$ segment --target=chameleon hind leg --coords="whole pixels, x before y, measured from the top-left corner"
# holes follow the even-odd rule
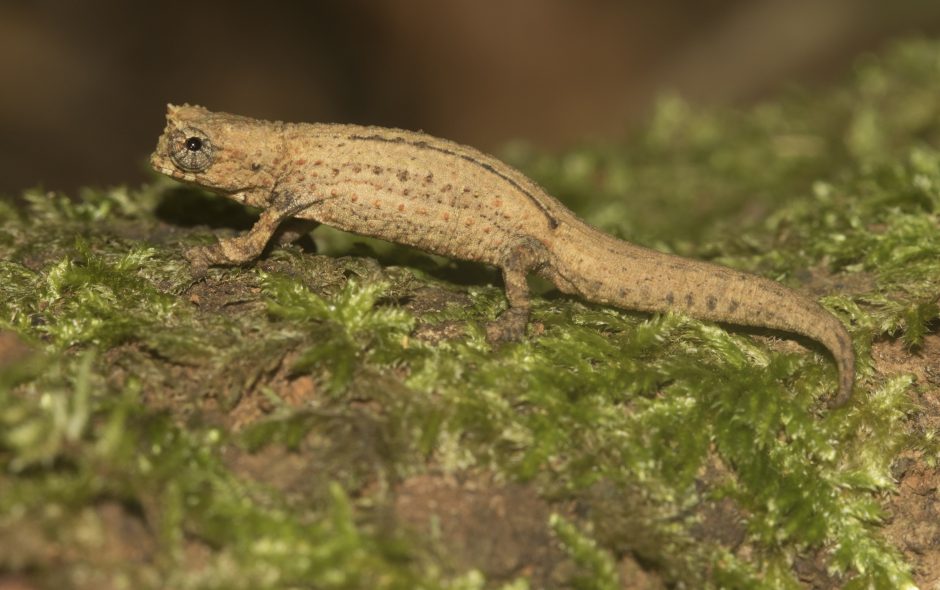
[[[547,262],[547,255],[544,246],[535,240],[523,239],[511,248],[500,266],[502,273],[509,307],[486,327],[487,339],[493,343],[519,340],[524,337],[531,310],[531,298],[527,278],[529,273],[537,270]]]

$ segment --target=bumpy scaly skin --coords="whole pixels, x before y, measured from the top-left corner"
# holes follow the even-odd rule
[[[509,309],[487,328],[491,340],[514,339],[523,336],[531,307],[526,275],[532,271],[552,281],[560,290],[594,302],[649,312],[676,310],[697,318],[794,332],[819,341],[831,351],[840,369],[839,390],[832,403],[839,406],[850,398],[854,380],[854,353],[849,335],[840,322],[817,303],[770,280],[719,266],[662,253],[612,238],[587,225],[523,174],[503,163],[472,148],[423,134],[388,128],[325,124],[294,124],[256,120],[197,107],[168,105],[167,125],[150,160],[155,169],[174,178],[210,189],[264,211],[249,233],[185,253],[198,274],[209,266],[246,263],[258,257],[280,223],[291,217],[324,223],[344,230],[412,246],[441,255],[491,264],[502,269]]]

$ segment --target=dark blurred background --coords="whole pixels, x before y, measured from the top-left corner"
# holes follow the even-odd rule
[[[314,2],[261,2],[0,0],[0,195],[11,196],[30,186],[69,191],[83,185],[136,184],[146,179],[144,161],[162,128],[166,102],[188,102],[256,117],[301,121],[355,122],[418,129],[490,150],[511,139],[524,138],[550,148],[589,138],[619,138],[644,119],[657,95],[671,90],[696,103],[744,105],[793,82],[812,86],[843,75],[853,59],[899,35],[940,33],[940,3],[935,0],[529,0],[341,0]]]

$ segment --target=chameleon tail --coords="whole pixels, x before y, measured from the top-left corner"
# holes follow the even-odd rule
[[[839,370],[838,391],[829,404],[836,408],[850,400],[854,384],[855,360],[851,337],[839,320],[816,302],[772,280],[709,263],[682,258],[630,244],[602,234],[585,225],[571,230],[571,235],[562,236],[562,240],[570,240],[570,247],[554,248],[552,271],[546,275],[562,292],[578,294],[586,299],[627,309],[654,312],[677,311],[699,319],[774,329],[799,334],[820,342],[831,352]]]

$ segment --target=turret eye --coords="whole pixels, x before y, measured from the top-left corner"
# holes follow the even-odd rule
[[[213,146],[206,134],[197,128],[185,128],[177,131],[172,139],[170,147],[170,157],[174,164],[181,169],[188,172],[200,172],[208,168],[213,163]]]

